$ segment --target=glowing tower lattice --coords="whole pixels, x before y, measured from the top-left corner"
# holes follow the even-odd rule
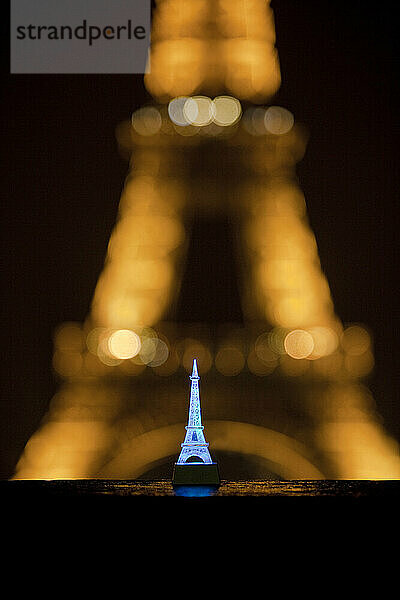
[[[206,442],[201,419],[201,412],[199,388],[199,379],[196,359],[194,359],[192,373],[190,377],[191,381],[191,387],[189,413],[188,424],[186,427],[186,434],[184,442],[181,445],[182,449],[178,459],[177,464],[184,464],[188,462],[196,464],[199,462],[209,464],[213,462],[208,449],[209,444]],[[197,458],[199,461],[192,460]]]
[[[173,478],[173,483],[193,483],[197,484],[208,483],[219,483],[219,477],[217,463],[213,462],[208,447],[204,434],[204,429],[201,418],[201,410],[199,388],[199,378],[196,358],[193,362],[192,374],[190,375],[191,385],[188,424],[186,427],[186,433],[184,441],[181,445],[181,451],[177,462],[175,466]]]

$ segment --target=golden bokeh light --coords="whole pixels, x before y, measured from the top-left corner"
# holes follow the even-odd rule
[[[286,351],[289,356],[295,359],[303,359],[308,357],[312,354],[314,347],[314,341],[312,335],[307,331],[298,329],[292,331],[287,334],[284,340],[284,347]]]
[[[124,329],[115,331],[111,334],[108,340],[108,348],[112,356],[118,359],[126,360],[134,357],[139,353],[141,346],[141,342],[139,336],[133,331]]]
[[[276,337],[271,337],[271,332],[266,332],[259,335],[255,342],[254,349],[256,355],[262,362],[267,363],[273,363],[277,364],[277,355],[283,352],[283,348],[281,344]],[[277,350],[275,352],[272,348],[273,346]],[[272,341],[272,346],[271,348],[271,339]],[[278,345],[279,345],[279,350],[277,349]]]
[[[151,367],[158,367],[164,364],[168,360],[169,354],[169,346],[163,339],[159,338],[155,331],[150,328],[143,328],[140,333],[141,343],[140,353],[137,353],[141,363],[145,364]]]
[[[318,358],[330,355],[337,349],[339,343],[339,339],[337,333],[331,327],[325,327],[318,326],[307,329],[312,336],[314,344],[313,351],[309,358]]]
[[[265,122],[265,108],[261,107],[250,107],[244,112],[243,117],[241,122],[244,129],[250,134],[254,136],[266,135]]]
[[[174,374],[178,369],[180,365],[178,354],[175,348],[171,348],[166,361],[159,365],[152,364],[153,371],[158,375],[163,377],[167,377]]]
[[[190,122],[187,117],[185,113],[185,106],[189,98],[185,96],[181,96],[183,97],[178,97],[171,100],[168,105],[168,112],[169,116],[173,123],[179,126],[185,127],[190,124]]]
[[[97,347],[97,355],[101,362],[105,365],[109,367],[114,367],[120,364],[123,359],[115,358],[110,352],[108,343],[109,337],[109,333],[108,330],[105,334],[100,337],[98,346]]]
[[[151,367],[160,367],[161,365],[165,364],[168,358],[169,354],[169,349],[167,343],[161,339],[157,339],[155,345],[155,351],[151,359],[147,364]]]
[[[213,119],[216,124],[223,127],[231,126],[239,120],[242,112],[240,102],[235,98],[228,96],[221,96],[214,98],[212,105]]]
[[[134,112],[131,119],[134,130],[140,135],[145,136],[149,136],[157,134],[160,131],[162,123],[162,119],[159,111],[154,107],[149,106],[141,108]]]
[[[238,374],[243,370],[245,363],[245,358],[242,351],[237,346],[225,346],[219,349],[215,357],[215,367],[223,376],[234,376]]]
[[[292,113],[286,109],[281,107],[276,106],[268,107],[265,113],[264,120],[265,128],[267,132],[276,135],[282,135],[288,133],[292,128],[294,124],[294,118]]]
[[[97,356],[97,351],[99,343],[101,338],[106,332],[106,328],[102,327],[95,327],[88,332],[86,339],[86,344],[88,349],[92,354]]]
[[[288,332],[285,328],[275,327],[271,331],[267,333],[268,343],[272,351],[276,354],[280,355],[285,354],[286,351],[284,345],[284,341]]]
[[[158,342],[158,339],[154,337],[147,337],[142,340],[141,345],[139,356],[141,360],[144,364],[150,364],[153,359],[156,355]]]
[[[247,365],[250,372],[257,376],[262,377],[271,374],[275,369],[277,365],[277,360],[267,362],[260,359],[257,355],[254,349],[251,349],[247,357]]]
[[[194,96],[186,100],[183,107],[183,114],[189,124],[200,127],[206,126],[212,122],[213,118],[213,104],[210,98],[203,96]]]
[[[372,352],[367,351],[362,354],[347,354],[344,358],[344,365],[346,370],[350,376],[358,378],[364,377],[370,374],[374,367],[374,358]]]
[[[195,96],[189,97],[183,96],[172,99],[168,105],[168,114],[175,127],[175,130],[181,135],[194,135],[200,131],[213,135],[218,135],[220,132],[219,127],[229,127],[236,123],[241,117],[241,105],[238,99],[228,96],[218,96],[213,100],[206,96]],[[214,124],[213,128],[209,127]]]
[[[370,347],[371,343],[371,339],[369,334],[366,329],[358,325],[352,325],[345,329],[342,335],[341,340],[341,344],[347,354],[354,356],[360,355],[366,352]]]

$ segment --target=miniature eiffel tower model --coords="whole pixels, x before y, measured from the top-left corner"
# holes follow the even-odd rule
[[[205,441],[204,430],[201,418],[201,410],[199,388],[199,379],[196,359],[194,359],[192,373],[190,377],[191,381],[191,386],[188,425],[186,427],[186,434],[179,457],[174,469],[173,480],[173,484],[219,484],[219,479],[218,468],[217,463],[213,462],[208,448],[209,444]]]

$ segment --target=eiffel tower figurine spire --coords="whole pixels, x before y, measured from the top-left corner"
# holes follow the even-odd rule
[[[204,434],[204,429],[201,418],[201,410],[199,388],[199,378],[196,358],[193,362],[192,374],[190,375],[191,386],[188,424],[186,427],[185,441],[181,444],[181,451],[178,460],[175,464],[173,478],[173,484],[219,484],[218,464],[212,460]]]

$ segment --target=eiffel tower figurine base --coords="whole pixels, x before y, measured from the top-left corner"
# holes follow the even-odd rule
[[[172,481],[173,485],[220,485],[218,466],[217,462],[207,464],[203,463],[179,464],[175,463]]]

